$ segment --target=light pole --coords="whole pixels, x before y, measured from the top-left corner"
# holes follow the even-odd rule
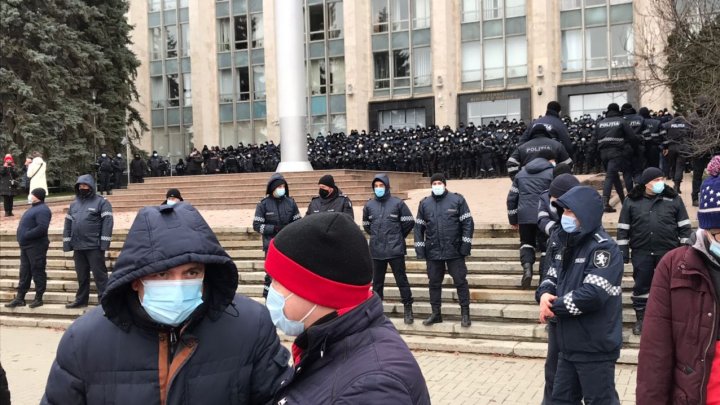
[[[97,162],[97,150],[96,145],[97,147],[96,133],[97,129],[96,124],[96,101],[97,91],[93,89],[91,93],[93,102],[93,114],[92,112],[93,118],[93,146],[94,162]]]

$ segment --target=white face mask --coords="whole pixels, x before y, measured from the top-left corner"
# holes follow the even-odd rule
[[[431,187],[433,195],[438,196],[442,195],[445,191],[445,186],[443,185],[432,185]]]

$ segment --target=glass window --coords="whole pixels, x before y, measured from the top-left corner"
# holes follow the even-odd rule
[[[504,58],[503,39],[494,39],[484,41],[484,79],[489,80],[502,79],[504,72]]]
[[[628,23],[633,21],[633,8],[632,4],[622,4],[624,5],[611,6],[610,11],[610,24],[621,23]]]
[[[166,58],[172,58],[177,57],[177,47],[178,43],[177,34],[177,25],[170,25],[165,27],[166,43]]]
[[[235,131],[233,123],[225,123],[220,125],[220,140],[221,146],[225,147],[235,145],[237,140]]]
[[[480,0],[463,0],[462,5],[462,22],[471,22],[480,21],[481,12],[480,9]]]
[[[525,36],[517,36],[515,37],[507,37],[506,42],[507,78],[521,77],[527,77],[527,41]]]
[[[244,15],[240,16],[234,16],[234,34],[235,50],[243,50],[248,48],[248,39],[247,20],[247,16]]]
[[[408,0],[390,0],[390,14],[392,23],[392,27],[393,31],[407,30],[409,26],[409,17]]]
[[[480,81],[482,77],[482,46],[481,41],[474,41],[472,42],[466,42],[462,43],[462,82],[469,82]]]
[[[176,74],[166,75],[167,81],[167,94],[168,106],[175,107],[179,106],[179,101],[180,91],[178,79],[178,75]]]
[[[582,15],[581,10],[576,10],[572,11],[562,12],[560,17],[561,21],[561,28],[565,29],[569,28],[582,27]]]
[[[505,14],[506,18],[516,17],[521,16],[526,16],[526,9],[525,0],[506,0],[505,9]]]
[[[230,51],[231,43],[231,26],[229,18],[218,19],[217,30],[217,35],[218,51],[223,52]]]
[[[161,9],[161,0],[148,0],[149,13],[150,12],[160,11]]]
[[[414,86],[430,86],[432,83],[432,66],[431,51],[430,47],[424,47],[420,48],[413,48],[413,58],[414,80]]]
[[[192,106],[192,95],[191,78],[191,74],[183,74],[183,106]]]
[[[569,97],[570,115],[571,118],[576,118],[589,113],[594,118],[603,113],[607,108],[608,104],[615,103],[621,105],[627,102],[627,92],[612,92],[610,93],[601,93],[589,94],[573,95]]]
[[[598,6],[607,4],[607,0],[584,0],[585,6],[585,7]]]
[[[582,30],[570,30],[562,32],[562,71],[575,71],[582,70],[582,54],[583,50],[582,39]]]
[[[189,5],[189,0],[180,0],[179,4],[179,8],[187,8]]]
[[[237,70],[237,87],[238,95],[237,100],[241,101],[245,101],[250,99],[250,90],[249,67],[238,67]]]
[[[264,142],[268,139],[267,134],[267,126],[265,120],[254,120],[253,122],[254,126],[254,130],[253,134],[255,143],[260,143]]]
[[[177,7],[177,5],[176,0],[164,0],[164,8],[165,10],[176,9]]]
[[[339,38],[343,37],[344,20],[343,17],[343,2],[333,2],[327,4],[328,28],[328,38],[331,39]]]
[[[165,102],[166,96],[164,82],[162,76],[158,76],[154,77],[151,77],[151,103],[153,109],[162,108],[165,106]]]
[[[472,122],[477,125],[483,124],[486,125],[490,123],[490,121],[501,120],[505,118],[509,120],[516,119],[521,119],[521,99],[509,99],[507,100],[472,102],[467,104],[467,110],[468,122]]]
[[[582,1],[580,0],[561,0],[561,10],[566,10],[577,9],[582,7]]]
[[[236,130],[238,138],[238,142],[243,142],[244,145],[254,142],[252,130],[250,121],[238,121],[237,124],[237,128]]]
[[[384,32],[388,32],[388,17],[387,0],[372,0],[372,4],[373,32],[375,33]]]
[[[311,133],[316,134],[314,133],[321,134],[328,132],[327,125],[327,115],[322,115],[320,116],[316,116],[312,117]]]
[[[408,49],[393,50],[393,87],[409,87],[410,83],[410,54]]]
[[[311,78],[310,77],[311,85],[311,94],[315,95],[327,93],[327,86],[325,61],[323,58],[318,60],[312,60],[310,64]]]
[[[227,103],[232,102],[234,98],[233,91],[233,83],[232,70],[228,69],[220,70],[219,83],[219,95],[221,103]]]
[[[151,60],[158,60],[163,58],[162,33],[162,29],[159,27],[150,29],[151,47]]]
[[[266,82],[265,78],[264,65],[257,65],[253,67],[253,83],[254,99],[257,100],[261,99],[265,99],[266,95],[266,88],[265,84]]]
[[[264,30],[262,14],[252,14],[251,17],[252,46],[252,48],[263,48],[264,44]]]
[[[332,115],[331,118],[331,131],[334,133],[345,132],[347,127],[346,116],[343,114],[339,115]]]
[[[502,0],[483,0],[483,20],[489,20],[501,18],[503,17],[503,9]]]
[[[330,68],[330,78],[331,94],[341,94],[345,92],[345,69],[344,58],[340,57],[340,58],[329,58]]]
[[[586,69],[590,69],[607,68],[608,47],[607,34],[607,27],[598,27],[596,28],[590,28],[585,30],[585,53]]]
[[[611,44],[612,52],[612,67],[625,67],[632,66],[633,62],[633,54],[634,50],[632,24],[623,24],[621,25],[614,25],[610,27]]]
[[[181,29],[181,37],[180,56],[188,56],[190,51],[189,30],[189,23],[185,23],[180,25]]]
[[[585,22],[586,26],[607,25],[607,11],[605,7],[601,7],[599,8],[591,8],[585,9]]]
[[[431,16],[430,0],[414,0],[413,29],[430,28],[430,14]]]
[[[308,7],[309,20],[310,32],[310,40],[315,41],[324,40],[324,27],[325,29],[324,20],[323,6],[321,3],[316,5],[312,5]]]
[[[390,77],[389,56],[388,52],[377,52],[373,54],[374,68],[374,89],[385,89],[390,87]]]

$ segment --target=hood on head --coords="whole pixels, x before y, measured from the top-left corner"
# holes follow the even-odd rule
[[[555,206],[565,209],[569,209],[574,213],[578,220],[581,228],[580,232],[580,236],[592,233],[602,225],[603,205],[601,196],[594,188],[587,186],[578,186],[571,189],[553,203]]]
[[[381,173],[376,175],[373,179],[371,184],[371,188],[374,188],[374,184],[376,181],[380,181],[385,185],[386,191],[386,196],[388,192],[389,194],[390,188],[390,181],[388,175],[384,173]]]
[[[530,134],[530,139],[532,139],[544,137],[549,137],[549,134],[547,128],[544,124],[540,123],[535,123],[531,129]]]
[[[164,271],[177,266],[193,262],[205,263],[205,271],[203,299],[208,308],[210,318],[218,317],[233,300],[238,284],[238,274],[236,266],[231,258],[220,244],[215,234],[197,210],[189,202],[172,206],[152,206],[142,208],[138,213],[128,233],[127,237],[109,280],[105,293],[102,297],[101,303],[107,317],[115,322],[129,308],[128,297],[132,297],[131,282],[146,276]]]
[[[286,181],[283,176],[279,173],[274,173],[270,178],[267,183],[266,190],[266,195],[272,195],[274,189],[278,187],[279,185],[284,184],[286,189],[285,193],[286,197],[290,195],[289,187]]]
[[[85,184],[91,187],[91,191],[90,195],[94,195],[96,190],[96,184],[93,176],[89,174],[86,174],[84,175],[79,176],[74,186],[74,188],[76,195],[79,195],[79,185],[81,184]]]
[[[531,174],[536,174],[548,169],[554,169],[553,165],[545,158],[535,158],[526,165],[524,167],[527,172]]]

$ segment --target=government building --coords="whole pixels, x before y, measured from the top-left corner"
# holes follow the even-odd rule
[[[529,120],[544,113],[547,102],[557,99],[570,117],[601,113],[611,101],[655,108],[671,107],[671,96],[665,91],[644,89],[641,83],[645,68],[633,57],[651,0],[281,0],[304,2],[307,111],[308,134],[422,125],[457,125],[461,122],[478,124],[501,118]],[[191,146],[220,146],[279,141],[277,71],[283,55],[276,56],[274,0],[131,0],[128,20],[134,27],[132,48],[141,62],[136,82],[140,97],[137,105],[151,130],[143,135],[141,147],[175,159],[189,153]]]

